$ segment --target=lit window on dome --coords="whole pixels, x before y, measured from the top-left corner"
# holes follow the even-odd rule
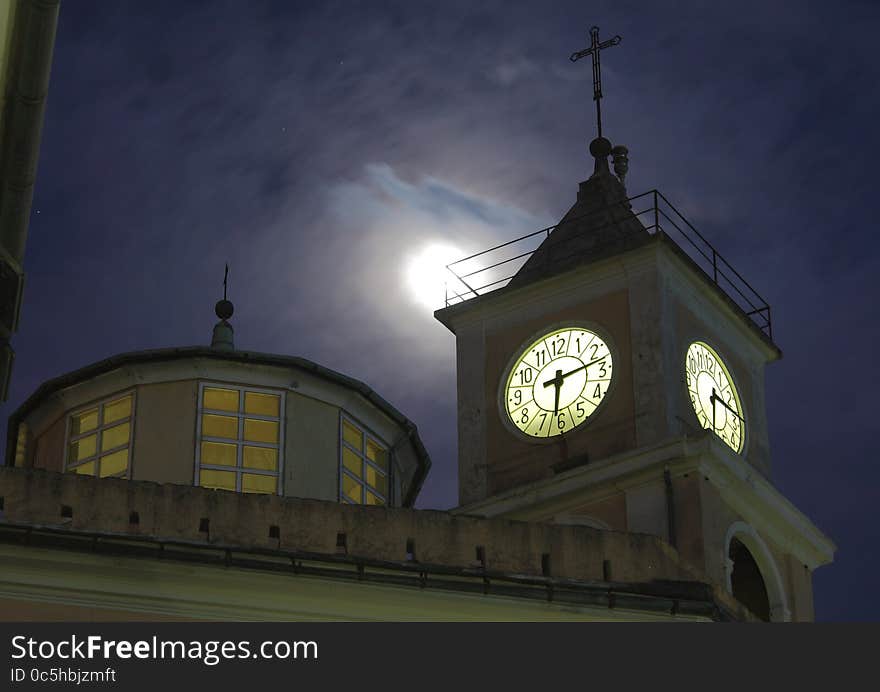
[[[18,426],[16,438],[16,442],[14,466],[21,467],[25,465],[26,455],[27,455],[29,431],[26,422],[21,422]]]
[[[237,465],[237,446],[233,444],[213,442],[202,440],[200,448],[200,460],[203,467],[212,466],[229,466],[233,467]]]
[[[102,432],[101,448],[103,452],[121,447],[126,445],[130,437],[131,428],[130,423],[126,422],[106,429]]]
[[[224,416],[213,414],[202,414],[202,435],[210,437],[215,437],[229,439],[238,439],[238,418],[235,416]]]
[[[258,469],[268,471],[277,471],[278,465],[278,450],[265,447],[257,447],[246,445],[243,448],[243,466],[252,469]]]
[[[132,398],[127,396],[104,405],[103,419],[105,424],[126,419],[131,416]]]
[[[212,387],[203,387],[202,399],[203,408],[222,411],[239,412],[239,390],[224,389]]]
[[[242,492],[274,494],[276,491],[277,481],[274,477],[266,475],[258,475],[250,473],[242,474]]]
[[[244,440],[251,442],[260,442],[273,444],[277,444],[279,431],[279,423],[275,421],[254,420],[249,418],[244,418]]]
[[[234,491],[236,487],[236,473],[227,471],[219,471],[207,469],[202,469],[200,475],[201,485],[208,488],[217,489],[230,490]]]
[[[94,475],[102,477],[127,477],[129,470],[130,450],[132,441],[134,406],[134,392],[121,396],[117,395],[69,415],[68,423],[65,470],[82,475]]]
[[[340,500],[347,503],[377,505],[389,505],[388,482],[388,456],[387,447],[360,425],[348,417],[342,416],[340,428]]]
[[[279,417],[279,397],[276,395],[265,394],[249,391],[245,393],[245,413],[273,417]]]
[[[195,484],[203,487],[249,493],[280,494],[283,439],[281,421],[283,417],[283,396],[279,393],[251,388],[209,384],[202,384],[200,388],[198,419],[198,437]]]
[[[128,449],[125,448],[102,457],[100,461],[100,477],[120,475],[126,471],[128,464]]]

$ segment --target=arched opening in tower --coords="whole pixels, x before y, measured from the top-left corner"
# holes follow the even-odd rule
[[[729,557],[732,562],[731,583],[733,596],[756,616],[762,620],[770,622],[770,608],[767,590],[758,565],[747,547],[738,539],[732,538],[729,549]]]

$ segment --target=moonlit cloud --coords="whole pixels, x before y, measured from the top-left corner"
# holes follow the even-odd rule
[[[447,330],[433,319],[433,310],[443,306],[442,287],[432,309],[413,301],[406,285],[406,272],[409,264],[428,247],[442,247],[451,262],[488,248],[510,238],[538,229],[546,221],[524,210],[459,188],[448,182],[429,176],[404,181],[389,164],[369,164],[359,179],[332,186],[327,193],[328,222],[340,239],[323,253],[314,252],[312,258],[323,264],[321,257],[339,256],[344,263],[344,284],[335,290],[334,314],[351,314],[367,335],[385,333],[415,345],[402,356],[423,359],[416,368],[421,386],[452,375],[453,361],[443,334]],[[386,376],[382,363],[373,363],[378,378]],[[384,363],[389,368],[397,368],[396,357]],[[451,247],[459,253],[451,257]]]

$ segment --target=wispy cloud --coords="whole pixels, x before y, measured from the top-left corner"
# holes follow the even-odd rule
[[[331,276],[335,286],[327,286],[332,313],[346,315],[345,320],[358,325],[349,338],[373,340],[386,336],[406,344],[406,348],[380,361],[349,362],[348,366],[372,372],[376,380],[386,380],[402,361],[412,359],[414,377],[407,383],[425,385],[450,377],[453,364],[446,339],[438,337],[446,330],[432,318],[432,313],[407,293],[406,274],[409,264],[423,249],[432,245],[444,245],[457,248],[464,257],[516,236],[539,228],[544,221],[527,211],[458,187],[435,177],[425,176],[412,181],[404,180],[388,163],[366,165],[360,178],[332,186],[327,193],[327,221],[333,232],[324,248],[310,253],[315,268],[310,274],[312,287],[322,293],[320,276]],[[334,351],[328,343],[322,351],[329,356]],[[328,275],[329,264],[335,264],[339,270]]]
[[[535,62],[524,57],[520,57],[515,59],[499,63],[492,68],[489,73],[491,79],[503,86],[509,86],[523,79],[527,79],[532,78],[541,72]]]

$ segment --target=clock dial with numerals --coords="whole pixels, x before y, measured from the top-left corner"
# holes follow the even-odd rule
[[[573,326],[556,329],[537,339],[521,352],[511,368],[502,392],[502,407],[512,425],[531,438],[547,438],[567,433],[583,424],[596,412],[606,395],[612,379],[613,360],[611,351],[603,338],[590,329]]]
[[[707,343],[695,342],[689,346],[686,357],[685,370],[688,392],[698,420],[703,428],[712,429],[734,452],[741,453],[744,447],[745,431],[745,420],[739,396],[728,369],[718,355]]]

